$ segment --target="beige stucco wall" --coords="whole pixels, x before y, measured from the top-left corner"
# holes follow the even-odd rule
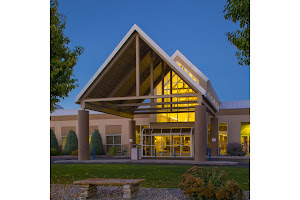
[[[219,116],[219,123],[227,123],[227,134],[228,144],[231,143],[240,143],[241,141],[241,122],[250,122],[250,115],[222,115],[224,116]]]
[[[121,126],[122,153],[127,148],[128,150],[129,138],[129,122],[131,119],[119,117],[113,115],[105,114],[101,114],[97,115],[90,115],[89,125],[90,129],[90,136],[96,127],[100,131],[105,150],[106,148],[106,126]],[[220,110],[219,115],[219,123],[227,123],[228,133],[228,143],[236,142],[239,143],[241,142],[241,122],[250,122],[250,109],[233,109],[231,110]],[[61,150],[62,140],[62,132],[65,127],[75,127],[76,134],[78,134],[78,116],[63,116],[61,117],[51,117],[50,126],[53,130],[58,140],[59,145]],[[153,118],[149,115],[136,115],[134,119],[136,121],[136,125],[145,125],[152,124],[154,127],[156,120],[153,124]],[[171,127],[173,123],[163,123],[165,127],[169,126]],[[210,117],[207,112],[207,124],[209,124],[211,116]],[[191,127],[195,123],[186,123],[185,126]],[[182,125],[184,124],[176,123],[176,126]],[[158,124],[155,125],[158,126]]]
[[[104,114],[100,114],[98,115],[90,115],[89,126],[91,130],[89,130],[90,134],[90,136],[96,127],[99,131],[104,145],[105,150],[106,148],[106,126],[121,126],[121,135],[122,151],[123,153],[126,147],[128,150],[129,138],[129,122],[131,119],[113,116],[113,115]],[[62,133],[63,129],[66,129],[66,127],[75,127],[75,131],[78,136],[78,117],[76,116],[63,116],[61,117],[51,117],[50,126],[53,130],[57,138],[59,144],[59,148],[61,149],[62,143]],[[149,117],[148,115],[146,116],[140,116],[134,119],[135,120],[137,125],[142,124],[149,124]]]

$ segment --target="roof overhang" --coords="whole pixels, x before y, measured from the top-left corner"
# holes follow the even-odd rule
[[[163,59],[165,63],[173,69],[193,90],[197,93],[201,93],[202,95],[206,95],[206,90],[202,87],[194,80],[187,74],[185,73],[183,69],[178,66],[173,59],[168,56],[148,35],[144,32],[135,24],[129,31],[113,51],[93,76],[84,87],[76,97],[75,100],[76,103],[80,104],[81,101],[83,96],[84,95],[99,76],[101,76],[101,73],[107,66],[119,51],[122,47],[128,40],[133,33],[136,32],[138,33],[140,38],[157,54],[159,55],[161,59]]]
[[[133,118],[134,114],[145,113],[139,109],[145,102],[146,98],[151,101],[149,109],[143,109],[149,111],[148,114],[168,112],[187,112],[186,109],[190,111],[194,109],[195,104],[204,103],[208,106],[211,113],[214,114],[219,110],[209,96],[206,90],[191,77],[170,57],[145,33],[135,24],[125,36],[101,66],[79,93],[75,99],[76,104],[81,104],[83,108],[120,116],[128,118]],[[153,90],[169,71],[174,71],[195,93],[163,95],[154,95]],[[174,109],[173,104],[179,104],[184,102],[172,102],[172,97],[186,98],[185,107]],[[208,81],[208,78],[189,61],[177,50],[175,53],[186,60],[201,77]],[[154,102],[153,99],[162,99],[162,102]],[[189,97],[199,97],[196,102]],[[205,102],[198,101],[203,97],[205,98]],[[170,105],[171,109],[167,109],[165,105]],[[171,100],[171,102],[164,101],[166,98]],[[152,93],[150,95],[150,84]],[[139,59],[136,58],[139,54]]]

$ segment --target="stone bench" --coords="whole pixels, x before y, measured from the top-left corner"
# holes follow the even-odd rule
[[[72,184],[81,185],[81,190],[79,198],[80,200],[83,199],[95,198],[97,194],[97,185],[106,186],[123,186],[123,199],[127,200],[131,199],[131,194],[132,194],[137,191],[141,182],[145,181],[145,179],[108,179],[93,178],[89,179],[77,181],[76,181]]]

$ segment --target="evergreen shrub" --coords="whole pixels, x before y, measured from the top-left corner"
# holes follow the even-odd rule
[[[114,146],[112,146],[109,150],[107,154],[110,156],[116,156],[118,152],[118,149]]]
[[[50,149],[56,149],[58,153],[59,150],[58,147],[58,142],[56,136],[53,131],[54,130],[50,129]]]
[[[58,153],[57,149],[51,148],[50,151],[50,156],[54,156],[58,155]]]
[[[189,196],[191,199],[198,200],[217,200],[226,199],[230,200],[241,199],[243,198],[243,191],[234,180],[230,181],[225,178],[226,174],[222,169],[222,171],[215,168],[204,168],[195,166],[190,169],[182,176],[182,181],[178,184],[179,188],[183,190],[185,194]]]
[[[90,155],[93,155],[93,150],[95,147],[95,155],[104,155],[105,153],[102,140],[101,136],[98,130],[96,130],[98,129],[94,130],[93,135],[92,133],[91,140],[89,146]]]
[[[68,134],[64,148],[64,154],[67,155],[71,155],[72,151],[76,150],[77,148],[78,150],[78,141],[76,133],[72,130],[70,130]]]
[[[71,155],[74,156],[78,156],[78,149],[77,149],[73,151],[72,151]]]
[[[245,151],[243,151],[243,148],[241,144],[237,143],[229,143],[227,146],[227,155],[230,156],[244,156],[248,153]]]

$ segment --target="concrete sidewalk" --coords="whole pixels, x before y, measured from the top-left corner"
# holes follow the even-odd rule
[[[133,160],[127,159],[100,159],[102,160],[96,159],[98,160],[88,160],[84,161],[74,160],[58,160],[53,162],[56,164],[161,164],[182,165],[197,165],[218,166],[229,166],[236,165],[240,164],[238,162],[226,161],[215,161],[197,162],[193,160],[172,160],[152,159]]]

